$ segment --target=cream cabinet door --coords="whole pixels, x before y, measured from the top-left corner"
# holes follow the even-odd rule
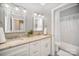
[[[40,56],[41,52],[40,49],[41,51],[40,47],[41,49],[40,45],[40,41],[36,41],[31,43],[30,44],[30,56]]]
[[[41,41],[41,56],[46,56],[50,55],[51,51],[51,43],[50,38],[46,38],[42,40]]]
[[[29,54],[29,44],[25,44],[23,45],[11,48],[5,50],[1,50],[0,52],[0,56],[28,56]]]

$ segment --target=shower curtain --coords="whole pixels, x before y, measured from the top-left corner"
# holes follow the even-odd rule
[[[79,55],[79,13],[77,13],[75,14],[69,15],[61,17],[60,20],[60,35],[62,43],[62,48],[73,54],[78,55]]]

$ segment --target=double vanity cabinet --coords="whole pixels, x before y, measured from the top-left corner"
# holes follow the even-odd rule
[[[30,25],[30,23],[26,23],[27,18],[26,11],[27,13],[26,9],[16,5],[17,4],[9,4],[5,3],[7,4],[1,4],[0,7],[1,10],[3,15],[1,16],[3,17],[2,20],[4,20],[3,24],[3,28],[5,31],[5,33],[7,33],[6,37],[8,36],[10,38],[11,36],[11,39],[7,39],[6,38],[6,42],[1,44],[0,45],[0,56],[46,56],[51,55],[51,47],[52,49],[51,44],[52,39],[51,41],[51,35],[48,35],[46,30],[44,30],[48,28],[46,27],[47,25],[43,22],[45,22],[44,17],[45,19],[45,16],[38,13],[34,13],[33,18],[33,22],[34,20],[33,25],[33,30],[35,33],[36,34],[36,32],[40,32],[40,33],[44,31],[45,32],[45,36],[44,34],[41,34],[30,37],[25,36],[27,35],[23,36],[17,34],[20,32],[27,32],[26,28],[27,29],[29,30],[30,29],[26,27],[29,27],[25,25]],[[18,36],[19,36],[19,38],[14,38]],[[9,33],[11,35],[8,35]]]
[[[10,45],[9,48],[2,49],[0,50],[0,56],[48,56],[48,55],[51,55],[51,37],[50,36],[45,36],[41,38],[41,37],[38,36],[34,39],[33,40],[27,42],[24,42],[24,44],[20,44],[20,45],[18,44],[17,46],[11,47]],[[30,40],[30,39],[27,39]],[[16,43],[17,44],[18,42]],[[23,43],[23,42],[22,42]],[[4,43],[5,44],[5,43]],[[7,45],[6,45],[7,46]]]

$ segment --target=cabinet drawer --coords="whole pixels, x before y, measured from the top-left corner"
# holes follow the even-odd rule
[[[30,56],[40,56],[41,53],[40,48],[38,49],[34,49],[36,50],[30,49]]]
[[[40,45],[40,41],[38,41],[30,43],[30,56],[40,56],[40,51],[41,53],[40,48],[41,48]]]
[[[30,49],[38,49],[40,46],[40,41],[37,41],[30,43]]]
[[[11,48],[1,51],[0,50],[0,55],[7,56],[13,56],[11,55],[15,56],[13,55],[19,55],[23,52],[25,51],[27,54],[29,49],[29,44],[23,44],[25,45],[18,46]]]

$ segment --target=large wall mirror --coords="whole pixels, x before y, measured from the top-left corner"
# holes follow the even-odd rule
[[[25,23],[26,15],[26,10],[22,7],[20,7],[14,4],[3,4],[1,5],[3,12],[4,10],[4,16],[3,14],[4,18],[5,25],[4,23],[5,26],[4,27],[5,33],[18,32],[25,32],[25,27],[26,21]]]
[[[36,32],[43,32],[44,26],[44,16],[40,14],[34,13],[34,24],[33,28],[34,26],[33,30]]]

